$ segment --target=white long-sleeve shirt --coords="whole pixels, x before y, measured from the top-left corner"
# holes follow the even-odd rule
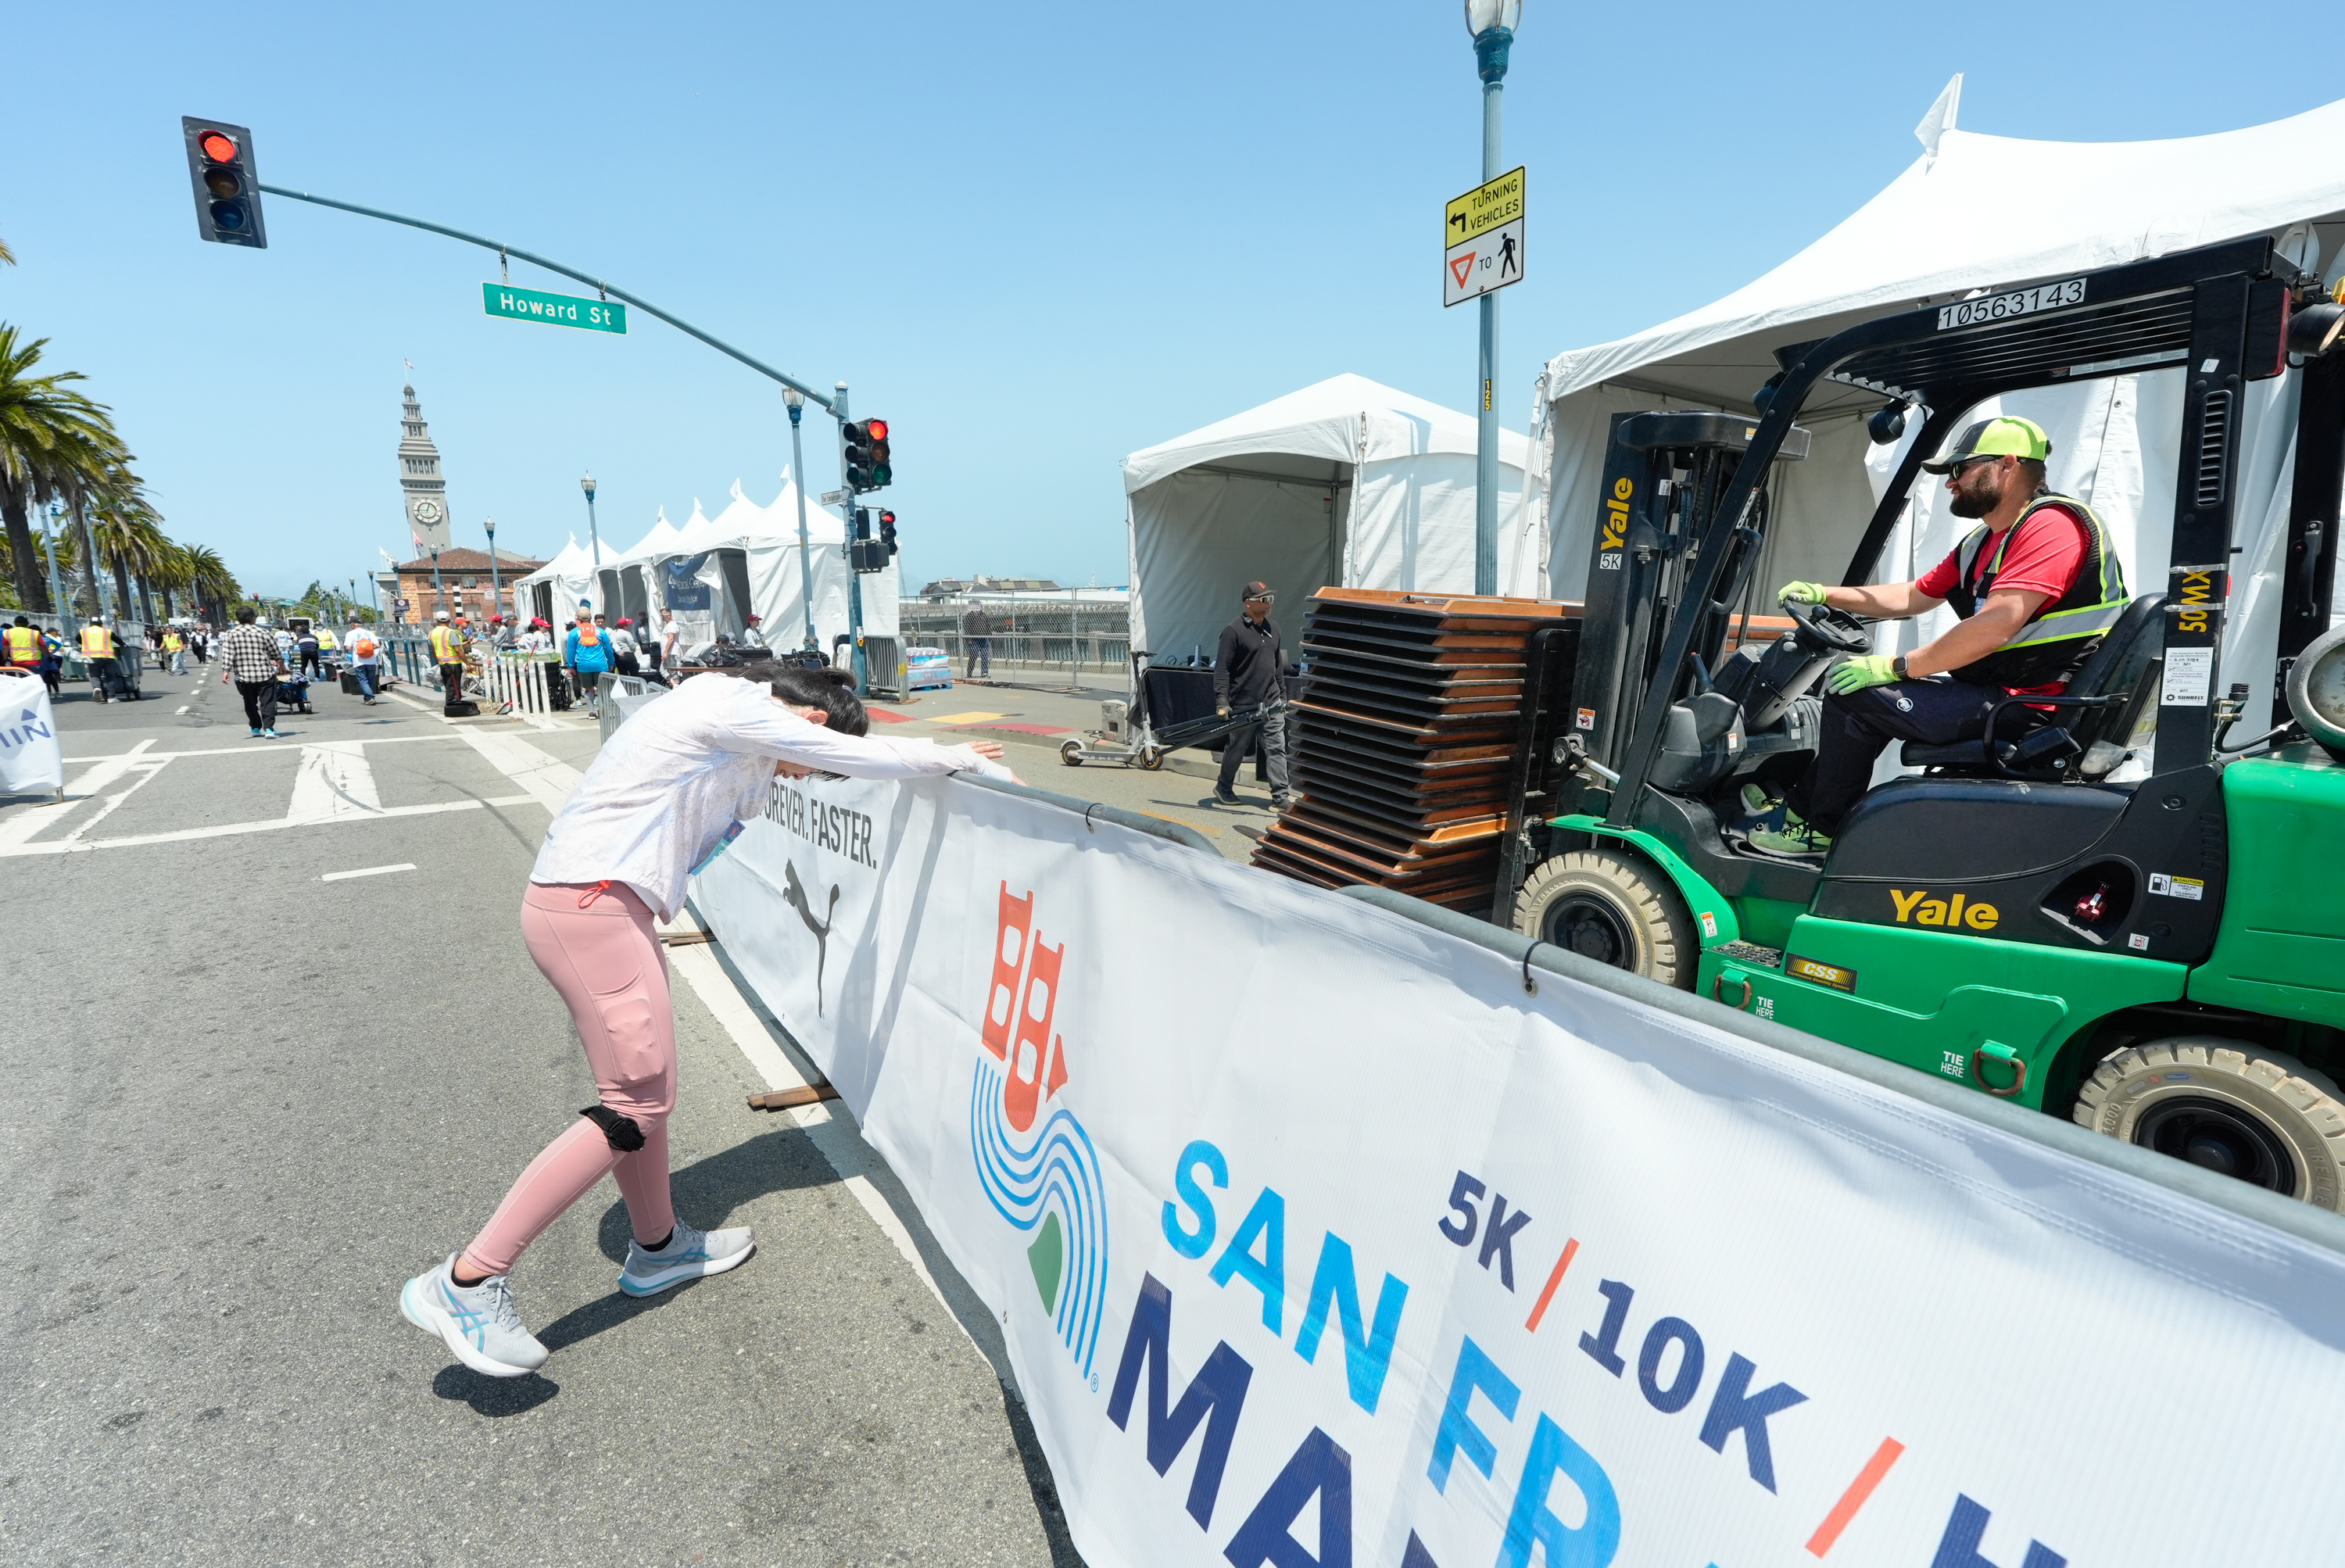
[[[761,815],[770,798],[776,759],[853,777],[882,779],[939,775],[965,769],[992,770],[970,747],[843,735],[802,718],[774,697],[763,683],[711,673],[689,679],[632,715],[604,746],[552,825],[530,876],[537,883],[621,882],[634,890],[662,919],[672,919],[684,901],[690,871],[718,846],[734,825]]]

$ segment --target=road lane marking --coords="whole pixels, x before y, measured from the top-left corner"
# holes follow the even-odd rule
[[[322,881],[329,882],[388,874],[418,869],[414,863],[399,863],[324,874],[319,879]]]
[[[372,770],[362,752],[363,741],[342,741],[303,744],[299,766],[286,815],[291,821],[321,821],[381,815],[382,809]]]
[[[190,711],[190,705],[182,705],[175,710],[175,715],[184,715]]]
[[[326,825],[330,824],[283,818],[161,831],[105,840],[66,840],[35,842],[10,842],[5,830],[24,820],[20,817],[0,824],[0,858],[92,851]],[[338,821],[364,821],[540,803],[534,795],[523,794],[455,801],[384,808],[374,815],[334,820]]]
[[[471,746],[507,777],[521,784],[552,814],[558,814],[582,777],[578,770],[516,736],[467,728],[456,732]]]
[[[53,826],[132,769],[135,762],[155,741],[142,741],[129,752],[101,759],[66,786],[64,799],[27,809],[0,821],[0,854],[27,852],[20,848],[43,830]]]
[[[133,793],[162,771],[165,764],[159,760],[150,765],[137,765],[134,769],[141,775],[127,788],[107,798],[97,809],[64,836],[64,841],[68,843],[84,839],[89,830],[113,812]]]
[[[155,744],[151,739],[131,752],[66,759],[68,765],[100,762],[124,757],[146,756],[165,759],[228,755],[275,755],[282,749],[250,744],[165,753],[144,753],[144,747]],[[443,742],[458,738],[454,734],[438,731],[425,733],[388,737],[369,737],[357,743],[371,747],[420,741]]]

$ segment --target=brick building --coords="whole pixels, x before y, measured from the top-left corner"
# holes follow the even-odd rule
[[[391,588],[392,573],[381,573],[386,619],[429,622],[438,609],[447,609],[452,616],[461,612],[483,624],[492,615],[510,612],[513,583],[546,564],[501,550],[496,552],[496,575],[506,593],[504,606],[494,604],[490,557],[486,551],[453,546],[439,552],[437,577],[445,597],[435,588],[434,563],[429,555],[399,565],[395,569],[396,589]],[[395,610],[390,601],[393,595],[407,601],[404,611]]]

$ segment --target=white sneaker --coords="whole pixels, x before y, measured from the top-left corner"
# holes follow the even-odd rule
[[[655,1295],[689,1279],[726,1272],[746,1261],[756,1248],[753,1229],[746,1227],[703,1232],[678,1219],[666,1245],[655,1253],[631,1238],[627,1258],[618,1283],[622,1291],[635,1298]]]
[[[506,1276],[492,1276],[470,1288],[457,1286],[450,1274],[456,1256],[452,1254],[439,1266],[406,1282],[400,1299],[402,1314],[416,1326],[437,1335],[461,1361],[475,1371],[490,1377],[506,1378],[524,1376],[543,1366],[551,1352],[521,1324]]]

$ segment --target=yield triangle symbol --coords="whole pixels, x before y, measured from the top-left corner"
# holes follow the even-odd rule
[[[1477,252],[1467,252],[1463,256],[1452,261],[1450,265],[1457,285],[1461,289],[1465,287],[1476,258]]]

